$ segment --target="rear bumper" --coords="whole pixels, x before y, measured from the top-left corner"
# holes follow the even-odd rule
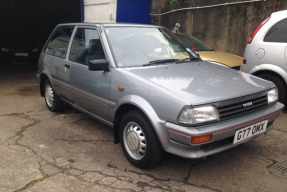
[[[283,108],[285,106],[278,102],[266,108],[259,111],[253,112],[236,118],[203,126],[195,127],[186,127],[171,123],[167,122],[165,123],[165,127],[167,131],[169,141],[167,146],[163,146],[166,151],[186,158],[199,158],[214,154],[236,146],[246,142],[259,136],[264,133],[266,133],[272,129],[274,120],[280,116],[280,112]],[[233,144],[234,135],[237,130],[265,120],[268,120],[268,123],[266,131],[256,136],[240,142],[235,144]],[[197,145],[191,144],[192,138],[205,135],[212,135],[212,140],[208,143]]]

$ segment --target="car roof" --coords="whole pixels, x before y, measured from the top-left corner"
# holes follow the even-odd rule
[[[273,12],[271,15],[272,17],[276,17],[285,18],[287,17],[287,10],[283,10],[281,11]]]
[[[142,24],[125,23],[94,23],[88,22],[84,22],[82,23],[65,23],[57,25],[59,26],[63,26],[67,25],[67,26],[71,25],[84,26],[95,26],[112,27],[155,27],[157,28],[161,26],[152,25]]]

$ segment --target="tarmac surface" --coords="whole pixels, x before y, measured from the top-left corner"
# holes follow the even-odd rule
[[[36,70],[26,65],[14,65],[0,69],[0,192],[34,192],[43,191],[47,192],[94,191],[161,191],[224,192],[250,191],[259,192],[287,192],[287,111],[276,121],[272,131],[236,148],[199,160],[184,159],[170,154],[165,154],[160,164],[151,170],[142,170],[134,167],[126,159],[120,145],[113,142],[113,133],[112,129],[85,115],[69,107],[61,113],[53,113],[48,110],[44,101],[40,96],[38,83],[36,77]]]

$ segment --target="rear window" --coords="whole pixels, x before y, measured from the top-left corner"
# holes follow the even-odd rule
[[[264,42],[274,42],[283,43],[287,43],[287,19],[283,19],[270,28],[265,37],[264,38]]]
[[[66,58],[68,47],[71,36],[73,32],[74,26],[60,26],[54,32],[50,38],[44,50],[44,52],[50,55],[51,55],[62,58]]]

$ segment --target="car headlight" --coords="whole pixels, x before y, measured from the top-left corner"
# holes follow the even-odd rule
[[[34,48],[33,47],[32,52],[38,52],[38,48]]]
[[[268,104],[276,102],[278,99],[278,92],[277,88],[273,88],[275,89],[270,90],[267,95],[268,100]]]
[[[2,47],[1,50],[3,52],[9,52],[9,49],[4,47]]]
[[[204,106],[192,108],[187,108],[182,111],[178,119],[179,123],[186,124],[196,124],[219,120],[219,115],[217,109],[213,106],[211,106],[207,105],[209,106]]]

